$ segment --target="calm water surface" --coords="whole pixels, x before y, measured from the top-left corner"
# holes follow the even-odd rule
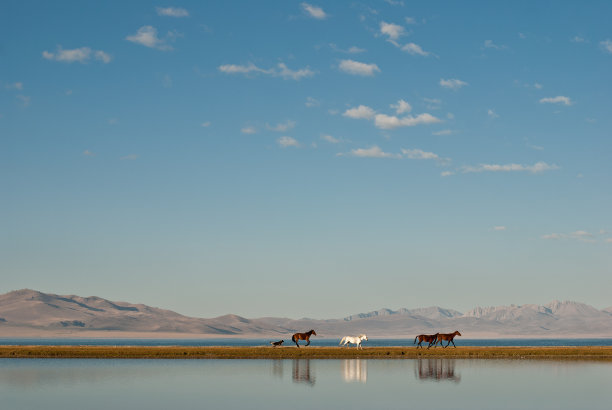
[[[412,408],[447,409],[609,409],[612,401],[612,365],[607,363],[530,361],[427,359],[417,360],[159,360],[0,359],[0,395],[3,409],[37,409],[60,410],[83,409],[173,409],[330,409],[339,408],[362,409],[399,409]]]

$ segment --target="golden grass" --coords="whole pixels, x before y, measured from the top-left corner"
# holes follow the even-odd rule
[[[419,349],[412,347],[367,347],[362,350],[343,347],[277,347],[182,347],[178,346],[166,347],[126,346],[0,346],[0,358],[90,358],[111,359],[115,358],[136,359],[352,359],[356,358],[373,359],[406,359],[429,358],[478,359],[520,359],[612,361],[612,347],[471,347]]]

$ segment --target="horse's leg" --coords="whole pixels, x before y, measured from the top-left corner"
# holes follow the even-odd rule
[[[310,342],[309,338],[306,339],[307,342],[305,346],[309,346]]]
[[[297,347],[299,348],[300,347],[298,341],[300,340],[296,338],[295,340],[294,338],[294,341]]]
[[[456,348],[456,345],[455,345],[453,340],[451,338],[451,342],[452,342],[454,347]]]

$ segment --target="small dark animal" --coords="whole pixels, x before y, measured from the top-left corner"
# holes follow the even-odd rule
[[[445,348],[447,347],[452,343],[456,349],[456,345],[455,345],[453,340],[455,336],[461,336],[461,334],[458,330],[454,332],[449,334],[438,334],[438,339],[436,343],[440,343],[441,346]],[[448,342],[446,346],[444,346],[442,342],[445,340]]]
[[[429,343],[428,348],[427,346],[428,350],[433,344],[435,346],[436,342],[437,344],[438,333],[437,333],[433,335],[427,335],[423,334],[419,335],[415,338],[414,344],[418,341],[417,348],[421,347],[422,348],[423,348],[422,343],[424,341]]]
[[[284,343],[284,340],[279,340],[281,341],[271,342],[270,343],[271,345],[275,347],[280,346]]]
[[[292,340],[296,345],[299,348],[298,340],[306,340],[307,344],[304,346],[308,346],[310,344],[310,340],[309,340],[311,335],[317,335],[315,331],[316,330],[311,330],[305,333],[296,333],[292,335]]]

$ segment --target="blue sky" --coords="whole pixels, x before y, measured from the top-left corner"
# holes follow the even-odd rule
[[[602,308],[612,305],[612,161],[612,39],[610,2],[427,2],[387,1],[365,2],[53,2],[7,1],[1,3],[0,84],[0,266],[3,292],[26,287],[61,294],[95,295],[167,308],[205,318],[232,312],[249,317],[270,316],[332,318],[374,309],[439,305],[464,311],[478,305],[546,303],[554,299],[578,300]]]

